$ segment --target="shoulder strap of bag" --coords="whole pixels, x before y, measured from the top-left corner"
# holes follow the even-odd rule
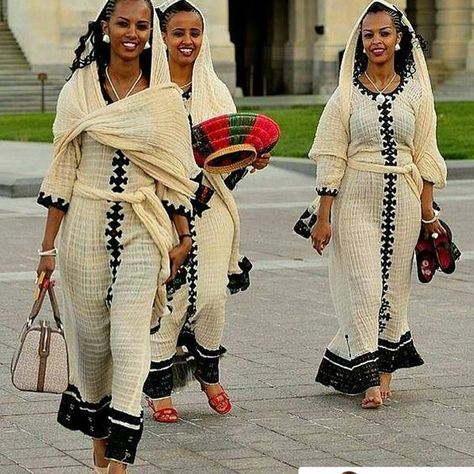
[[[38,299],[35,301],[27,321],[27,326],[31,327],[39,313],[43,304],[47,292],[48,293],[52,309],[55,322],[59,330],[63,331],[63,325],[60,316],[59,307],[56,296],[54,291],[53,286],[49,280],[45,280],[42,285]]]

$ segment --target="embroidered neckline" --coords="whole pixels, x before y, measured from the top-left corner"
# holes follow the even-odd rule
[[[372,91],[366,86],[355,76],[353,79],[353,84],[358,88],[361,93],[370,97],[374,100],[376,100],[376,97],[381,93]],[[397,86],[393,91],[381,94],[385,97],[393,98],[402,92],[408,82],[408,78],[401,76],[399,84]]]

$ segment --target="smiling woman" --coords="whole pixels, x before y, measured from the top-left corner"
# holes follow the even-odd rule
[[[72,67],[72,75],[60,94],[54,128],[55,157],[41,187],[37,202],[49,209],[37,272],[49,279],[54,272],[56,254],[61,271],[64,300],[64,324],[70,362],[70,385],[63,395],[58,415],[58,422],[69,430],[78,430],[93,439],[95,472],[123,473],[134,460],[143,429],[141,391],[150,366],[150,332],[166,309],[165,282],[174,276],[192,248],[189,239],[177,239],[191,233],[192,200],[195,196],[196,184],[193,180],[200,171],[194,162],[188,130],[189,126],[178,89],[170,83],[159,28],[152,30],[158,20],[149,0],[108,0],[80,42]],[[60,228],[59,251],[54,245]]]

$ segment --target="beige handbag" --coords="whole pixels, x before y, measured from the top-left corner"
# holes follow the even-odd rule
[[[49,280],[44,280],[38,299],[35,302],[27,321],[21,331],[19,345],[13,358],[11,366],[12,382],[17,389],[24,391],[54,393],[61,393],[65,391],[68,385],[69,376],[68,357],[67,349],[57,301],[53,287]],[[49,294],[55,324],[53,328],[50,321],[41,320],[34,324],[47,293]]]

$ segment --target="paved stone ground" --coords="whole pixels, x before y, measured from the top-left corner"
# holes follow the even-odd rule
[[[197,384],[174,399],[183,421],[175,425],[157,425],[146,412],[145,429],[136,466],[129,472],[144,473],[293,473],[300,466],[474,466],[474,296],[473,291],[474,253],[472,207],[474,203],[474,180],[455,181],[438,197],[464,256],[453,276],[437,275],[430,285],[412,284],[411,323],[417,347],[427,362],[424,366],[395,374],[393,401],[376,412],[359,409],[360,397],[345,397],[313,382],[317,365],[336,328],[328,286],[326,260],[313,253],[307,242],[291,233],[292,225],[313,195],[313,180],[308,176],[271,167],[267,172],[250,176],[237,192],[242,216],[244,250],[255,263],[252,287],[248,292],[230,299],[225,344],[229,351],[223,362],[223,381],[236,406],[230,416],[219,417],[211,412]],[[26,473],[45,474],[90,472],[91,460],[90,441],[81,435],[64,430],[54,421],[59,399],[55,396],[20,393],[10,383],[9,366],[18,333],[31,304],[33,272],[37,261],[35,254],[42,233],[44,214],[31,198],[17,199],[0,198],[0,314],[2,325],[0,336],[0,471],[5,474]]]

